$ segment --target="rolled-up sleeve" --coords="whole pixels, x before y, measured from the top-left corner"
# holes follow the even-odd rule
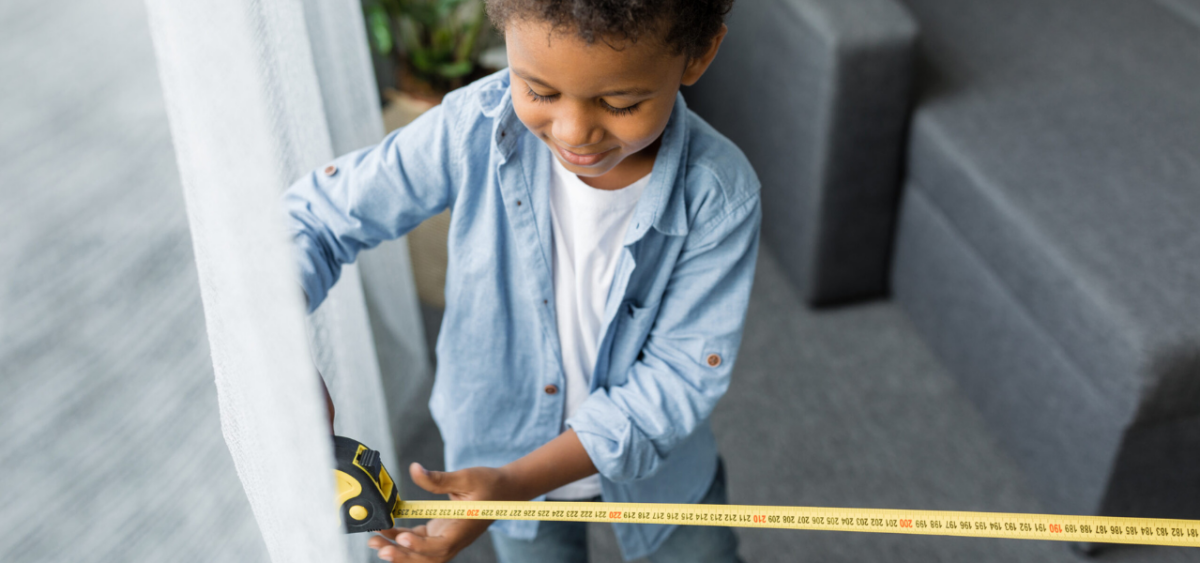
[[[614,483],[648,478],[655,473],[672,450],[704,423],[728,387],[741,338],[755,267],[762,211],[756,191],[718,220],[692,231],[673,270],[638,360],[632,365],[623,384],[595,390],[566,423],[574,429],[599,472]]]
[[[388,135],[380,144],[342,156],[296,181],[283,195],[286,224],[293,239],[303,287],[308,299],[309,313],[318,307],[340,275],[342,265],[354,262],[359,251],[371,248],[384,241],[402,236],[427,218],[446,208],[449,204],[461,160],[453,134],[459,128],[451,121],[455,115],[453,96],[448,96],[446,102],[430,110],[407,126]]]

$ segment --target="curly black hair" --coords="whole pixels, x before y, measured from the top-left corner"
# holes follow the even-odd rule
[[[718,32],[734,0],[485,0],[488,16],[497,29],[503,31],[507,22],[514,18],[530,18],[548,22],[557,30],[569,30],[588,43],[611,40],[636,42],[644,36],[659,39],[677,54],[699,56],[705,53],[712,39]],[[666,28],[665,36],[658,35]]]

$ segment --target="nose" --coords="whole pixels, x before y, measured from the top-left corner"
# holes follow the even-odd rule
[[[554,122],[552,129],[552,133],[556,140],[567,148],[582,148],[599,142],[603,138],[603,133],[593,120],[588,117],[587,112],[573,111],[559,116]]]

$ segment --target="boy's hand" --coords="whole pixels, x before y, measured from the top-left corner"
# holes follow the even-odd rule
[[[369,546],[378,550],[379,559],[397,562],[443,562],[451,559],[485,532],[492,521],[488,520],[432,519],[427,524],[410,529],[398,528],[381,531],[379,536],[372,537],[369,541]],[[414,462],[410,467],[410,474],[417,485],[430,492],[438,494],[448,494],[452,500],[514,500],[505,492],[503,473],[497,468],[475,467],[453,472],[428,471]]]
[[[453,472],[428,471],[415,462],[410,467],[410,474],[417,485],[430,492],[449,495],[452,500],[529,500],[597,472],[574,431],[570,429],[533,452],[501,468],[475,467]],[[381,559],[398,562],[446,562],[484,533],[492,520],[433,519],[428,524],[411,529],[398,528],[384,531],[369,540],[369,546],[377,550]]]

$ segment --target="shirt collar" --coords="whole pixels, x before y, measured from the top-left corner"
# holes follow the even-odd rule
[[[677,93],[675,105],[664,132],[652,171],[650,182],[645,189],[626,235],[625,243],[630,244],[642,238],[651,226],[663,234],[671,236],[682,236],[687,234],[688,228],[684,197],[684,187],[679,180],[684,177],[688,153],[688,111],[682,95]]]
[[[688,156],[687,152],[689,135],[687,107],[682,95],[677,93],[674,107],[663,134],[649,183],[645,188],[626,233],[624,244],[629,245],[641,239],[651,227],[666,235],[681,236],[688,234],[688,228],[683,187],[678,180],[683,176]],[[494,119],[495,125],[492,134],[493,145],[498,151],[502,161],[512,158],[521,135],[532,134],[517,117],[512,106],[512,97],[508,72],[504,70],[500,80],[492,81],[477,93],[483,115]]]

